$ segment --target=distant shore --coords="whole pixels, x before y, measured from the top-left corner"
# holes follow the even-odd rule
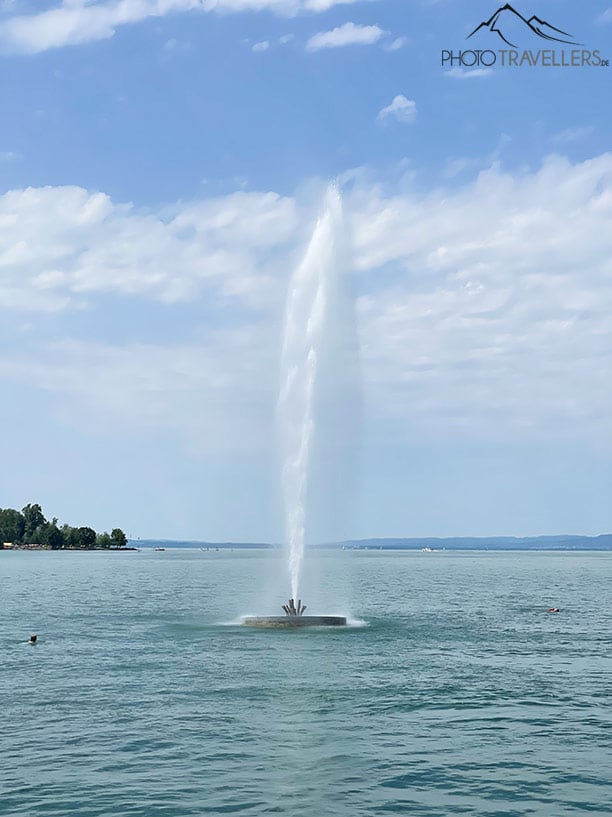
[[[449,551],[525,552],[612,552],[612,534],[603,534],[598,536],[567,535],[530,537],[476,537],[422,538],[380,538],[307,545],[308,549],[331,551],[406,551],[431,553]],[[132,540],[124,547],[66,547],[54,549],[54,552],[103,552],[107,553],[126,552],[137,552],[141,550],[169,550],[192,549],[205,551],[260,550],[281,550],[284,545],[264,542],[216,542],[191,540],[148,539]],[[53,549],[46,545],[28,544],[5,545],[4,552],[17,551],[49,551]]]
[[[612,551],[612,534],[603,534],[596,536],[568,535],[557,535],[530,537],[459,537],[437,538],[433,537],[415,538],[378,538],[309,545],[309,548],[328,550],[389,551],[425,551],[429,552],[442,551],[532,551],[536,552],[555,551]],[[238,542],[216,542],[191,540],[143,539],[141,540],[129,540],[131,545],[143,548],[225,550],[274,550],[283,548],[282,544]]]
[[[118,548],[106,548],[102,547],[84,548],[52,548],[46,545],[10,545],[4,544],[0,551],[7,552],[19,551],[36,552],[42,551],[55,552],[102,552],[106,553],[127,552],[139,551],[139,547],[129,546]]]

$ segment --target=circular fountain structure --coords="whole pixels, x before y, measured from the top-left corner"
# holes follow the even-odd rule
[[[292,597],[287,604],[282,605],[285,616],[248,616],[243,618],[242,623],[246,626],[265,628],[288,628],[320,626],[347,626],[346,616],[304,616],[305,607],[299,599],[296,606]]]

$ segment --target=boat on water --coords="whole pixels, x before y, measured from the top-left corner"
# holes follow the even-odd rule
[[[158,552],[162,552],[166,550],[165,549],[164,547],[156,547],[155,546],[154,551]]]

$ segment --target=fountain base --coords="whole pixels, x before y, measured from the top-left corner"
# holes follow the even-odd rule
[[[346,617],[338,616],[315,616],[293,615],[287,615],[283,616],[247,616],[242,621],[242,625],[263,628],[285,628],[308,627],[322,626],[326,627],[333,626],[346,626],[347,622]]]

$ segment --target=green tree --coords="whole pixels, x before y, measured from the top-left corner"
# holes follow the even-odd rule
[[[92,528],[85,526],[76,529],[78,544],[75,546],[87,549],[94,547],[96,542],[96,532]]]
[[[28,542],[39,545],[46,545],[47,530],[49,526],[47,522],[47,524],[37,526],[35,530],[29,534],[28,538]]]
[[[65,548],[72,548],[77,547],[77,536],[76,529],[67,524],[64,524],[61,529],[62,534]]]
[[[96,540],[96,548],[102,548],[107,549],[112,546],[112,541],[111,537],[108,532],[104,532],[97,535]]]
[[[120,528],[113,529],[111,533],[105,532],[98,535],[95,530],[88,526],[76,527],[64,524],[59,528],[57,518],[48,521],[45,517],[40,504],[28,504],[20,512],[12,508],[0,509],[0,543],[9,542],[16,544],[28,543],[46,546],[54,549],[67,548],[90,549],[95,547],[106,548],[124,548],[127,544],[127,537]]]
[[[64,532],[57,527],[57,520],[54,519],[52,523],[47,526],[44,533],[44,541],[41,543],[47,545],[53,549],[61,549],[64,545]]]
[[[18,544],[22,542],[25,528],[25,521],[23,516],[19,511],[9,508],[0,511],[0,542],[9,542]]]
[[[127,538],[124,532],[118,528],[114,528],[111,533],[111,539],[113,547],[117,548],[121,548],[127,546]]]
[[[64,540],[64,546],[67,548],[74,548],[78,549],[91,548],[95,547],[96,537],[96,533],[91,527],[80,527],[78,528],[67,525],[63,525],[61,530]]]
[[[22,510],[25,524],[24,537],[25,541],[32,541],[36,532],[43,528],[48,524],[45,518],[40,505],[38,504],[27,504]]]

